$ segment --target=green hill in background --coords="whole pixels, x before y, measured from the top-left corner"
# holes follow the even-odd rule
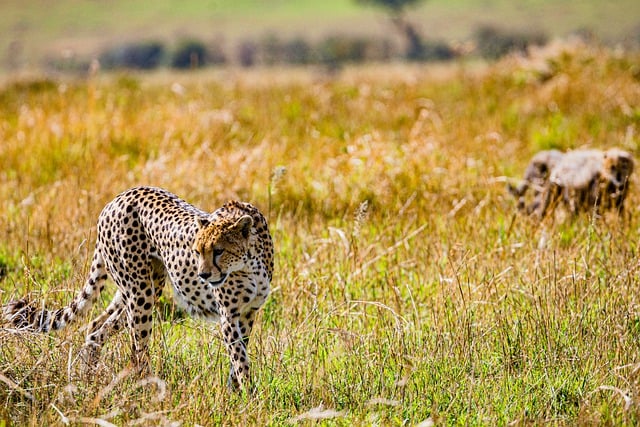
[[[204,0],[58,0],[54,2],[46,0],[4,0],[0,7],[0,63],[5,67],[9,64],[21,66],[35,65],[45,57],[73,54],[92,55],[108,46],[133,40],[156,39],[166,42],[187,37],[196,37],[208,43],[215,42],[235,45],[245,39],[261,37],[268,33],[286,37],[301,37],[312,39],[334,34],[394,36],[392,28],[382,10],[360,5],[353,0]],[[509,29],[536,31],[551,37],[562,36],[577,30],[588,30],[601,40],[616,41],[638,36],[640,24],[640,2],[636,0],[601,1],[537,0],[520,1],[500,0],[430,0],[409,11],[409,19],[416,24],[425,37],[449,41],[466,41],[480,25],[491,25]]]

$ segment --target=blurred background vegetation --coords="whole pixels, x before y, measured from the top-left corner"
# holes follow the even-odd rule
[[[568,1],[534,0],[512,2],[507,0],[329,0],[321,2],[309,0],[241,0],[233,1],[163,0],[115,0],[111,1],[61,0],[54,2],[43,0],[4,0],[0,17],[0,69],[9,72],[38,69],[79,73],[87,72],[96,58],[103,69],[151,69],[166,67],[181,69],[223,65],[258,66],[319,64],[334,67],[345,63],[446,60],[469,55],[494,59],[532,44],[541,44],[550,39],[578,34],[593,41],[636,49],[640,44],[640,2],[633,0],[604,1],[600,0]]]

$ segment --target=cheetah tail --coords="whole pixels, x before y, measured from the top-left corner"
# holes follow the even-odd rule
[[[11,301],[2,307],[2,317],[16,328],[37,332],[47,332],[61,329],[79,317],[87,313],[96,301],[104,285],[107,275],[101,255],[97,251],[93,258],[90,274],[82,290],[68,306],[55,310],[49,310],[43,307],[38,308],[34,302],[30,302],[26,298]]]

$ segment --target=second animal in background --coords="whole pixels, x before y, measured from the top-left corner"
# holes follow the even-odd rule
[[[609,209],[613,209],[620,213],[624,211],[624,202],[628,192],[629,180],[634,168],[633,156],[629,152],[616,148],[605,151],[597,150],[578,150],[562,153],[556,150],[541,151],[534,156],[528,166],[522,183],[516,187],[509,185],[508,191],[519,198],[518,206],[529,214],[534,214],[540,218],[562,201],[573,216],[583,211],[587,212],[591,211],[600,214]],[[533,201],[526,206],[525,193],[529,185],[534,187]]]

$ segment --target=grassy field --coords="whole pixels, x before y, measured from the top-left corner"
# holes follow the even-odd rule
[[[13,51],[13,62],[25,66],[39,66],[44,57],[60,57],[63,52],[74,52],[83,56],[96,55],[109,46],[139,40],[156,39],[169,43],[184,37],[196,37],[206,42],[224,43],[231,49],[242,40],[260,38],[271,32],[286,37],[301,36],[312,39],[332,34],[389,35],[393,30],[382,10],[358,5],[355,0],[329,0],[320,2],[311,0],[282,1],[246,0],[225,1],[177,0],[112,0],[107,3],[102,1],[60,0],[54,2],[43,0],[4,0],[0,8],[0,61],[8,63]],[[471,0],[426,0],[419,8],[410,10],[410,16],[426,37],[451,41],[470,40],[479,26],[489,24],[512,30],[541,32],[551,37],[562,36],[580,29],[590,29],[604,40],[618,40],[638,32],[640,3],[635,0],[561,2],[550,0],[514,1],[504,0],[477,1]]]
[[[165,187],[203,209],[213,210],[230,197],[251,201],[269,218],[277,254],[272,294],[260,313],[250,347],[256,392],[250,397],[229,393],[225,387],[228,363],[217,326],[184,317],[167,296],[158,307],[151,348],[153,377],[141,379],[128,372],[129,342],[126,334],[117,335],[104,349],[99,373],[90,382],[78,379],[75,358],[84,339],[81,323],[51,335],[33,335],[0,328],[0,419],[11,425],[107,422],[119,425],[255,425],[312,424],[319,419],[328,425],[533,424],[637,424],[640,420],[640,299],[638,292],[638,179],[633,178],[627,221],[615,217],[565,219],[561,210],[541,223],[516,214],[515,201],[504,191],[508,177],[520,177],[530,156],[540,148],[622,147],[638,154],[640,115],[640,58],[587,47],[567,47],[527,60],[508,59],[488,67],[464,62],[435,67],[404,66],[349,69],[333,78],[298,70],[142,76],[97,76],[85,81],[28,80],[6,83],[0,91],[0,300],[27,295],[53,308],[69,302],[85,279],[95,236],[95,221],[104,204],[128,187],[145,184]],[[92,315],[104,308],[115,289],[110,284]]]

